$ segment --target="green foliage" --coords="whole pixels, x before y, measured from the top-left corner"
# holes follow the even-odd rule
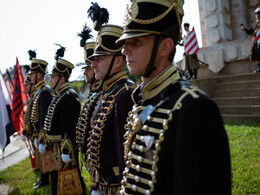
[[[86,81],[74,81],[70,83],[71,87],[77,92],[79,92],[79,89],[82,93],[85,89],[85,85],[86,87],[85,82]]]

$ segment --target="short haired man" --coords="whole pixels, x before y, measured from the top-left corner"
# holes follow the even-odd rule
[[[189,76],[188,80],[191,79],[197,79],[197,72],[200,66],[200,65],[197,59],[197,54],[194,54],[190,55],[185,52],[183,61],[184,65],[183,70],[189,72]],[[184,29],[186,32],[186,33],[183,38],[183,42],[185,42],[189,33],[190,33],[190,24],[188,23],[184,23]]]
[[[128,114],[132,107],[133,103],[131,99],[131,94],[135,87],[134,83],[127,78],[125,67],[126,64],[124,55],[121,52],[121,46],[117,46],[115,42],[122,34],[123,28],[115,25],[102,25],[99,31],[93,55],[88,58],[93,61],[91,66],[93,67],[96,79],[101,81],[101,90],[97,101],[97,105],[92,115],[91,122],[91,130],[89,134],[87,149],[87,164],[91,179],[92,194],[99,192],[103,194],[115,194],[119,192],[120,182],[122,178],[122,173],[125,166],[123,158],[123,135],[125,131],[124,127]]]
[[[92,61],[87,58],[92,55],[94,50],[94,46],[95,42],[86,42],[84,48],[84,53],[85,63],[83,67],[84,71],[85,79],[86,83],[90,84],[89,93],[87,97],[85,98],[83,106],[80,114],[78,119],[76,135],[76,143],[79,144],[79,150],[82,155],[80,158],[81,162],[80,165],[82,166],[81,169],[83,168],[85,169],[86,164],[87,140],[89,136],[89,131],[91,131],[91,129],[90,122],[92,114],[96,105],[96,103],[100,89],[99,87],[100,81],[96,80],[94,70],[91,66]]]
[[[123,177],[120,194],[173,194],[177,195],[200,194],[231,194],[231,176],[229,146],[222,119],[216,104],[202,93],[199,89],[192,87],[189,82],[179,79],[176,69],[172,64],[175,48],[179,39],[181,23],[183,1],[171,0],[156,1],[152,0],[139,0],[132,2],[123,34],[116,43],[125,45],[122,51],[126,56],[126,60],[131,74],[135,76],[141,76],[143,82],[133,93],[134,106],[127,124],[128,130],[124,137],[126,167]]]
[[[254,26],[249,29],[247,28],[242,24],[241,25],[242,30],[245,31],[248,35],[252,35],[252,44],[250,49],[251,53],[251,57],[250,60],[253,61],[258,61],[257,66],[258,66],[256,70],[255,69],[255,73],[260,72],[260,46],[258,45],[256,35],[257,33],[260,29],[260,7],[258,7],[257,9],[256,7],[255,14],[256,22]]]
[[[54,94],[51,88],[45,83],[44,79],[45,75],[45,71],[48,64],[46,61],[35,58],[31,60],[30,71],[30,78],[31,82],[35,87],[35,93],[32,99],[32,107],[31,111],[30,122],[32,126],[34,134],[33,133],[34,141],[34,145],[41,154],[42,150],[38,147],[41,145],[39,145],[42,140],[45,136],[44,125],[44,120],[47,113],[48,107]],[[35,183],[35,187],[33,188],[37,189],[40,188],[49,184],[49,173],[43,173],[42,167],[40,167],[41,171],[41,177],[39,181]],[[40,158],[40,161],[42,161],[42,158]]]
[[[58,160],[59,166],[62,170],[70,168],[77,168],[78,173],[81,185],[79,188],[84,194],[85,190],[85,184],[78,168],[78,152],[77,145],[75,141],[76,133],[76,126],[78,118],[80,111],[80,101],[78,95],[70,86],[68,80],[75,65],[64,59],[59,58],[59,55],[52,70],[50,81],[51,86],[55,91],[55,95],[53,98],[51,103],[48,108],[48,113],[45,120],[44,128],[47,135],[47,139],[46,146],[51,145],[52,152],[53,152]],[[58,180],[58,171],[52,171],[51,174],[51,178],[52,194],[62,194],[62,189],[58,187],[60,183],[61,179]],[[66,188],[76,189],[78,186],[74,186],[70,182]]]

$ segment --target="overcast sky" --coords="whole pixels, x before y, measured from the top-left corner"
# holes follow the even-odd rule
[[[91,4],[91,0],[4,0],[0,0],[0,69],[4,74],[6,69],[15,65],[17,56],[21,65],[30,64],[29,56],[27,53],[28,50],[36,50],[37,58],[45,60],[49,63],[48,70],[50,71],[55,62],[54,57],[55,53],[58,48],[54,43],[58,43],[67,48],[67,50],[63,58],[75,64],[80,62],[84,62],[83,53],[83,48],[80,47],[80,38],[76,34],[81,31],[85,23],[92,28],[93,24],[91,20],[87,16],[87,11]],[[96,0],[100,7],[104,7],[108,9],[110,16],[109,24],[123,25],[123,20],[127,4],[130,0]],[[195,28],[199,44],[201,47],[201,36],[199,20],[198,5],[198,0],[185,0],[184,9],[184,14],[183,22],[189,22]],[[176,62],[182,59],[183,48],[177,46],[177,53],[174,60]],[[75,70],[72,74],[72,79],[76,78],[79,73],[80,72]],[[96,36],[96,32],[93,32],[94,40]]]

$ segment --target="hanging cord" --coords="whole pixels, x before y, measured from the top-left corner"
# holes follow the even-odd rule
[[[109,78],[111,71],[113,67],[114,62],[116,57],[116,55],[113,55],[113,57],[111,61],[110,65],[106,74],[104,78],[100,84],[100,87],[102,87],[104,82]]]
[[[142,75],[142,76],[147,78],[148,77],[151,75],[152,71],[153,71],[157,68],[154,65],[155,60],[158,47],[158,46],[160,42],[160,38],[159,36],[155,36],[154,40],[153,49],[151,55],[150,61],[145,71]]]
[[[60,74],[59,76],[58,74],[59,78],[56,83],[53,89],[55,90],[62,76]]]

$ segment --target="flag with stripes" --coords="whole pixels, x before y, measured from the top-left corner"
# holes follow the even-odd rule
[[[189,32],[184,43],[185,53],[188,55],[196,54],[199,50],[199,46],[197,40],[195,30],[193,26],[192,31]]]
[[[256,33],[256,38],[258,46],[260,46],[260,28]]]
[[[18,58],[16,58],[16,63],[14,76],[13,85],[13,92],[12,109],[11,116],[13,123],[14,128],[16,132],[20,135],[22,131],[23,127],[23,109],[26,104],[27,100],[27,96],[25,92],[23,76],[21,70],[21,68],[18,61]]]

